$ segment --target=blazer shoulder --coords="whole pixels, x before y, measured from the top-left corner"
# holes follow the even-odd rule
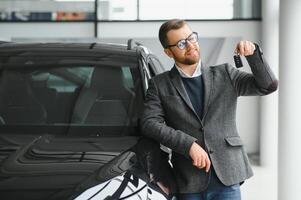
[[[206,71],[206,69],[212,71],[213,69],[213,71],[217,70],[221,71],[225,71],[232,67],[232,65],[228,63],[221,63],[223,64],[212,65],[205,68]]]
[[[154,82],[161,82],[165,80],[169,77],[169,72],[171,71],[165,71],[165,72],[158,74],[155,76],[151,78]]]
[[[219,69],[224,68],[230,65],[229,63],[221,63],[223,64],[212,65],[208,67],[210,68],[214,68]]]

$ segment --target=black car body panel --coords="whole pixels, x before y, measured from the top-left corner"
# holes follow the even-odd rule
[[[107,180],[131,168],[135,162],[135,156],[130,150],[140,138],[139,119],[147,86],[148,78],[163,71],[162,66],[155,61],[156,57],[150,54],[145,47],[137,46],[130,48],[123,45],[91,43],[41,43],[31,44],[1,43],[0,48],[0,194],[1,199],[66,199],[73,198],[79,193],[95,182]]]

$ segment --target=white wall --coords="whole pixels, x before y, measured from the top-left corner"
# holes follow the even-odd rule
[[[51,38],[70,37],[94,37],[94,25],[90,22],[63,22],[35,23],[17,23],[19,22],[14,23],[0,22],[0,38],[25,37],[35,38],[34,37],[42,38],[47,37]],[[244,39],[248,39],[254,41],[260,41],[261,35],[261,21],[202,21],[204,22],[191,21],[189,23],[193,29],[199,33],[200,37],[240,37]],[[162,22],[102,22],[98,24],[98,30],[99,38],[157,38],[159,28]]]
[[[32,0],[21,0],[17,1],[5,0],[1,0],[0,9],[0,10],[9,12],[12,11],[20,11],[24,12],[31,11],[46,12],[53,11],[51,12],[62,11],[72,11],[70,12],[79,11],[93,12],[94,10],[94,2],[75,2],[77,3],[71,2],[65,2],[45,1],[37,1],[33,2]]]
[[[20,22],[12,23],[8,23],[0,23],[0,38],[4,39],[19,38],[69,38],[71,37],[76,38],[89,37],[93,37],[94,33],[94,27],[93,23],[89,22],[71,23],[67,23],[63,22],[59,23],[18,23]]]

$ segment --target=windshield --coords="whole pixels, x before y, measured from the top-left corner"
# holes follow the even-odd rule
[[[16,133],[86,135],[107,136],[134,135],[138,125],[138,117],[141,110],[143,100],[142,95],[142,90],[139,69],[137,65],[137,58],[131,59],[121,55],[118,57],[114,56],[114,62],[108,57],[102,60],[90,57],[78,59],[61,57],[56,59],[52,56],[50,60],[48,56],[36,56],[30,55],[31,59],[24,57],[6,59],[6,63],[1,63],[3,67],[0,77],[0,133]]]

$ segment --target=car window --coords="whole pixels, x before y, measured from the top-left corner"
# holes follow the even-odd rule
[[[128,66],[123,66],[122,69],[122,71],[124,79],[124,83],[126,87],[134,89],[132,88],[134,88],[134,84],[132,75],[130,69],[130,67]]]
[[[12,127],[15,131],[19,127],[30,126],[49,127],[46,132],[53,131],[53,133],[59,132],[63,134],[112,135],[131,135],[138,127],[138,116],[141,111],[143,101],[139,69],[135,63],[126,63],[123,65],[87,65],[79,64],[70,65],[70,63],[66,66],[58,66],[36,67],[23,69],[19,68],[17,69],[3,70],[0,79],[0,113],[1,121],[0,126]],[[58,131],[53,127],[61,127]],[[68,130],[63,128],[69,126]],[[89,131],[82,131],[89,128]]]
[[[75,90],[80,84],[72,82],[73,81],[68,80],[68,79],[54,73],[51,73],[47,71],[40,71],[36,72],[33,72],[31,76],[31,81],[33,85],[37,85],[42,82],[44,82],[47,87],[48,88],[52,88],[60,92],[74,92]],[[77,67],[75,68],[66,68],[66,69],[70,75],[73,74],[73,76],[77,76],[88,82],[91,80],[92,72],[93,72],[93,68],[89,67]]]

